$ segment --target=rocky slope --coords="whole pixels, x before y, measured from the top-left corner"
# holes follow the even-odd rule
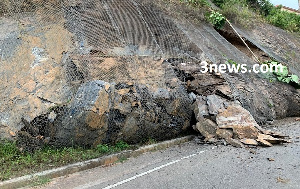
[[[196,123],[194,105],[197,99],[215,95],[229,102],[236,102],[249,111],[259,124],[276,119],[300,114],[300,91],[289,85],[277,82],[271,83],[259,75],[253,73],[241,74],[200,73],[200,62],[205,61],[217,64],[224,63],[229,59],[252,66],[253,61],[227,41],[207,23],[184,20],[184,6],[156,2],[131,0],[127,1],[81,1],[77,0],[53,5],[51,10],[39,9],[32,13],[24,13],[0,18],[1,65],[0,70],[0,138],[14,138],[18,136],[21,146],[34,146],[27,150],[35,149],[46,143],[57,145],[77,145],[90,146],[102,143],[112,143],[119,140],[135,143],[148,138],[161,139],[171,138],[179,135]],[[214,121],[214,114],[209,111],[209,120]],[[172,7],[177,11],[171,11]]]

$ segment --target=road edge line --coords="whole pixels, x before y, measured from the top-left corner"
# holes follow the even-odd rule
[[[147,152],[162,150],[167,149],[167,148],[191,141],[195,136],[191,135],[183,137],[174,139],[150,145],[140,147],[136,150],[130,150],[98,158],[85,161],[72,164],[57,168],[40,172],[35,174],[27,175],[9,180],[0,182],[0,189],[11,189],[25,187],[32,183],[36,179],[41,177],[43,178],[52,179],[63,176],[90,169],[97,167],[110,165],[122,159],[126,158],[136,157],[143,154]]]

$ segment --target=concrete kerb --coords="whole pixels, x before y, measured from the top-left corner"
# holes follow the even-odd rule
[[[10,189],[19,188],[27,186],[32,183],[35,179],[42,178],[52,179],[85,170],[94,168],[96,167],[109,165],[115,163],[120,160],[138,156],[144,153],[154,151],[161,150],[190,141],[195,137],[193,136],[188,136],[179,138],[158,143],[146,146],[141,147],[136,150],[131,150],[125,151],[120,153],[94,159],[65,166],[58,168],[37,173],[16,178],[2,182],[0,182],[0,189]]]

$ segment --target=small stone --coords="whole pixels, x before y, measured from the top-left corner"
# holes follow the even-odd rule
[[[287,179],[284,179],[280,177],[277,178],[277,183],[285,183],[285,184],[289,182],[291,180]]]
[[[53,111],[49,113],[48,118],[50,122],[53,122],[57,116],[57,114]]]
[[[108,91],[110,87],[110,85],[111,84],[108,83],[104,84],[104,87],[106,91]]]
[[[130,89],[128,88],[124,88],[126,89],[121,89],[116,92],[121,95],[127,95],[125,94],[129,93]]]
[[[216,87],[217,90],[228,97],[232,98],[233,97],[232,94],[231,88],[227,85],[220,85]]]
[[[206,142],[209,143],[213,144],[217,142],[217,139],[215,138],[212,137],[214,136],[210,136],[210,137],[205,139]]]
[[[9,131],[10,136],[12,137],[16,137],[16,133],[13,131]]]
[[[264,146],[268,147],[272,147],[273,145],[267,141],[262,139],[257,139],[258,142]]]
[[[253,139],[241,139],[241,142],[244,144],[248,145],[252,145],[256,146],[259,145],[257,141]]]
[[[231,138],[225,140],[227,141],[227,142],[233,146],[239,148],[243,148],[244,146],[239,140]]]
[[[194,101],[198,98],[197,97],[192,91],[189,95],[190,99],[193,101]]]
[[[270,142],[272,144],[276,144],[281,143],[285,140],[281,139],[275,138],[272,136],[263,134],[259,134],[258,137],[258,139],[260,139]]]
[[[275,161],[275,159],[271,158],[267,158],[269,162],[270,161]]]

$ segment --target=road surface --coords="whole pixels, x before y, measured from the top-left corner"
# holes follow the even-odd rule
[[[59,178],[53,180],[45,186],[39,188],[51,189],[58,188],[64,189],[75,188],[81,189],[116,188],[120,189],[145,188],[153,189],[156,188],[192,188],[196,189],[203,188],[228,188],[232,189],[249,188],[268,188],[272,189],[277,188],[300,188],[300,148],[299,144],[300,140],[300,123],[292,121],[296,118],[291,118],[286,121],[278,122],[279,127],[273,127],[292,137],[293,143],[266,148],[258,148],[240,149],[229,146],[222,146],[198,144],[196,140],[162,151],[147,153],[136,158],[132,158],[121,163],[106,167],[100,167]]]

